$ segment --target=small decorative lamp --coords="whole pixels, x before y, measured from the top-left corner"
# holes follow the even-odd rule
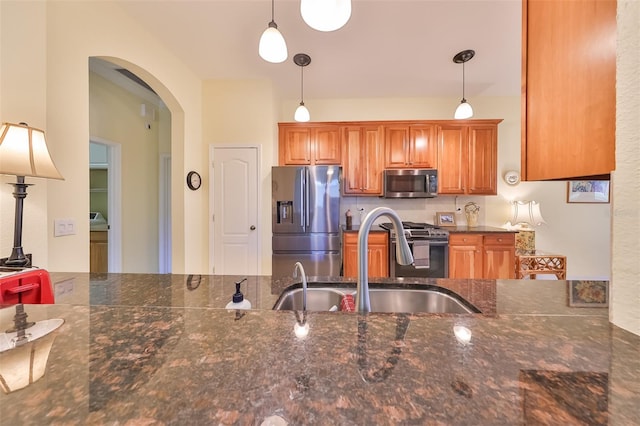
[[[516,249],[528,252],[535,252],[535,232],[533,227],[546,223],[541,215],[540,204],[535,201],[515,201],[512,205],[512,214],[511,225],[515,227],[518,231],[516,235]]]
[[[0,265],[10,267],[30,267],[30,260],[24,253],[22,245],[23,200],[27,195],[27,187],[32,184],[25,184],[25,176],[58,179],[62,180],[63,178],[55,166],[50,156],[43,131],[29,126],[24,123],[17,124],[3,123],[0,129],[0,174],[16,175],[17,182],[12,184],[15,188],[13,195],[16,200],[15,212],[14,245],[10,258],[0,259]]]

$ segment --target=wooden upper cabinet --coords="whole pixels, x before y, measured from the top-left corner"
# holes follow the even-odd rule
[[[343,195],[382,195],[382,175],[384,163],[383,152],[383,127],[376,125],[356,125],[352,126],[344,126],[342,132],[343,160]]]
[[[437,145],[435,139],[435,125],[427,124],[422,125],[402,124],[389,124],[384,126],[385,132],[385,168],[435,168],[437,163]]]
[[[553,1],[523,0],[522,133],[522,157],[521,172],[523,180],[546,180],[605,175],[615,169],[616,49],[616,0]]]
[[[438,129],[438,146],[437,150],[438,160],[438,193],[445,194],[497,195],[497,125],[502,120],[485,120],[484,122],[467,123],[463,124],[454,122],[441,124]]]
[[[473,125],[468,127],[468,165],[467,194],[474,194],[493,195],[497,194],[497,125]]]
[[[322,125],[318,126],[305,124],[289,123],[279,123],[279,165],[337,165],[341,164],[340,126],[336,125]]]
[[[455,124],[449,125],[441,125],[438,131],[438,193],[443,194],[464,194],[466,186],[467,173],[464,172],[467,161],[467,148],[468,130],[466,126]]]

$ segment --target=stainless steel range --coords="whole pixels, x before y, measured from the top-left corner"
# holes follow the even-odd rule
[[[404,231],[408,242],[414,255],[414,265],[400,265],[396,260],[396,234],[392,227],[391,223],[384,223],[379,226],[390,232],[390,249],[389,253],[390,275],[393,277],[418,277],[447,278],[449,269],[448,260],[449,231],[427,223],[403,222]]]

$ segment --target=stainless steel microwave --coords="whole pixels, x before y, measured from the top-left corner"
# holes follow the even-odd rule
[[[386,169],[383,176],[384,182],[384,198],[429,198],[436,197],[438,188],[437,174],[437,170],[433,169]]]

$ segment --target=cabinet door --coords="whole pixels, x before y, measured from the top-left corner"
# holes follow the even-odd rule
[[[385,232],[373,232],[369,234],[368,253],[368,257],[369,261],[368,266],[368,273],[369,277],[389,277],[389,253],[388,234]]]
[[[585,0],[577,1],[525,1],[523,3],[523,56],[522,79],[524,92],[522,99],[522,176],[524,180],[549,180],[609,174],[615,167],[616,55],[616,1]],[[559,68],[550,64],[566,64]]]
[[[438,193],[443,194],[464,194],[465,192],[467,175],[466,171],[467,159],[467,138],[468,127],[460,125],[440,125],[438,131]]]
[[[90,272],[97,272],[104,273],[108,272],[108,232],[104,231],[90,231]]]
[[[384,167],[384,149],[383,132],[381,126],[365,126],[362,131],[362,136],[364,140],[364,149],[361,159],[365,166],[363,179],[364,187],[363,193],[369,195],[382,195],[383,191],[383,182],[382,178]]]
[[[317,165],[341,165],[341,159],[340,130],[339,126],[329,126],[327,127],[320,127],[313,129],[312,136],[312,153],[313,163]]]
[[[368,237],[367,257],[368,259],[368,277],[389,277],[389,266],[388,259],[389,253],[388,234],[385,232],[371,232]],[[358,257],[357,248],[358,232],[345,232],[343,235],[343,275],[346,277],[357,277],[358,271],[357,261]]]
[[[420,168],[437,168],[437,156],[436,129],[435,125],[411,125],[409,135],[409,160],[411,167]]]
[[[383,148],[382,128],[378,126],[348,126],[343,129],[343,195],[382,195]]]
[[[348,277],[357,277],[357,240],[358,232],[343,232],[343,245],[342,249],[343,255],[343,276]]]
[[[497,127],[493,125],[474,125],[469,127],[468,134],[468,178],[466,188],[466,194],[483,195],[497,195]]]
[[[489,279],[511,279],[515,278],[515,234],[506,234],[495,234],[485,235],[484,240],[484,264],[483,277]]]
[[[279,165],[311,165],[311,128],[298,126],[294,127],[285,127],[281,126],[279,132]]]
[[[449,278],[483,278],[483,272],[482,234],[459,234],[450,234],[449,257]]]
[[[410,164],[409,151],[409,127],[406,125],[389,125],[384,127],[385,139],[385,168],[403,168],[414,167]]]
[[[360,127],[349,126],[344,128],[342,133],[343,137],[342,145],[343,147],[343,194],[357,195],[361,193],[364,185],[362,181],[364,171],[361,159],[362,144],[361,141],[361,131]]]

